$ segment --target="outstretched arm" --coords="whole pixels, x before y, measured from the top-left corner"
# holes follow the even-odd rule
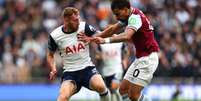
[[[50,34],[48,37],[48,49],[47,58],[47,62],[49,66],[51,71],[50,70],[49,79],[52,80],[55,78],[57,72],[56,68],[56,64],[54,60],[54,55],[56,51],[57,47],[57,45],[55,41],[54,40]]]
[[[56,67],[56,63],[54,61],[54,52],[50,51],[47,53],[47,62],[49,66],[51,71],[50,70],[49,78],[50,80],[54,80],[57,72]]]
[[[119,30],[122,26],[120,23],[115,23],[117,24],[111,25],[108,27],[103,31],[95,34],[94,37],[102,37],[103,38],[112,36],[113,34]]]
[[[96,37],[93,39],[95,42],[100,44],[105,43],[112,43],[119,42],[128,41],[132,39],[132,37],[136,31],[134,29],[128,28],[125,30],[126,31],[122,33],[115,36],[106,38]]]
[[[94,41],[96,37],[102,37],[103,38],[112,36],[114,33],[115,32],[117,31],[122,27],[124,26],[119,22],[113,25],[111,25],[108,27],[103,31],[102,32],[98,31],[97,30],[96,34],[92,34],[94,35],[92,36],[87,35],[86,30],[85,32],[83,31],[79,32],[77,36],[79,41],[82,41],[87,44]],[[91,29],[93,29],[92,27]]]
[[[128,24],[126,28],[125,32],[122,33],[114,37],[106,38],[104,39],[106,43],[109,42],[117,42],[126,41],[130,40],[136,31],[141,28],[142,24],[142,20],[140,15],[138,15],[132,14],[128,19]],[[148,21],[147,23],[149,23]],[[151,31],[151,28],[150,29]]]

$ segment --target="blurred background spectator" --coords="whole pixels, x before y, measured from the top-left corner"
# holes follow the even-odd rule
[[[81,18],[90,24],[101,30],[111,23],[115,23],[115,20],[111,13],[109,0],[0,0],[0,74],[0,83],[17,83],[40,82],[48,82],[48,76],[49,70],[46,62],[47,40],[48,34],[57,26],[61,25],[60,16],[62,9],[67,6],[73,6],[79,9],[80,11]],[[158,77],[190,77],[194,79],[201,77],[201,10],[201,0],[130,0],[132,6],[139,8],[148,16],[155,29],[155,37],[160,45],[161,51],[160,63],[155,75]],[[130,62],[134,59],[132,55]],[[58,64],[58,68],[63,67]],[[57,61],[61,62],[58,57]]]

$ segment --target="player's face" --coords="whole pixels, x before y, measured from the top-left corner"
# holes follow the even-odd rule
[[[114,14],[117,20],[126,21],[128,20],[129,14],[129,9],[127,8],[119,9],[117,8],[113,10],[113,14]]]
[[[66,18],[67,23],[68,21],[67,25],[70,30],[71,28],[71,31],[77,31],[79,26],[79,22],[80,24],[79,19],[79,14],[74,14],[72,15],[68,18]]]

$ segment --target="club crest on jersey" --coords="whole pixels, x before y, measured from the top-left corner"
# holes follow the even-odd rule
[[[70,46],[68,46],[65,48],[66,54],[72,54],[80,52],[80,51],[85,49],[85,47],[82,43],[78,43],[78,44]]]

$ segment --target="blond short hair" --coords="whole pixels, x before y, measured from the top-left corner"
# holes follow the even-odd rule
[[[64,8],[64,9],[62,13],[63,18],[64,17],[68,17],[74,14],[78,14],[79,13],[78,9],[77,9],[73,7],[68,7]]]

